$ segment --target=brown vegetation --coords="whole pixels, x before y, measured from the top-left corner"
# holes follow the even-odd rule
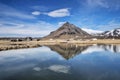
[[[5,40],[7,41],[0,40],[0,51],[7,50],[16,49],[25,48],[29,48],[38,47],[44,45],[49,45],[64,44],[71,44],[84,45],[99,44],[120,44],[120,39],[116,39],[114,40],[110,39],[106,39],[92,40],[93,39],[89,40],[91,39],[81,40],[64,40],[60,39],[62,40],[58,39],[54,39],[56,40],[48,40],[34,41],[20,41],[16,42],[10,41]]]

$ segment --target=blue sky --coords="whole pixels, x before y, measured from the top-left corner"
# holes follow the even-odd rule
[[[44,36],[48,34],[52,31],[57,29],[59,27],[65,22],[67,21],[85,30],[90,31],[100,31],[111,30],[116,28],[120,28],[120,0],[0,0],[0,36],[3,37],[29,36],[36,37],[40,37]]]

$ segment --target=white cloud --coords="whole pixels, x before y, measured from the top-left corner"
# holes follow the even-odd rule
[[[44,13],[51,17],[61,17],[70,16],[70,13],[68,8],[65,8],[56,10],[46,13]]]
[[[31,13],[34,15],[38,15],[42,14],[38,11],[35,11]]]
[[[90,34],[100,33],[104,32],[103,31],[90,29],[86,28],[82,28],[82,30],[83,30]]]
[[[10,37],[26,36],[36,37],[40,37],[48,35],[51,31],[55,30],[55,29],[54,25],[51,24],[43,21],[39,21],[33,24],[31,23],[23,23],[25,22],[18,23],[20,22],[15,23],[6,21],[1,23],[5,23],[1,25],[3,26],[0,26],[0,31],[1,29],[0,33],[0,37],[1,36],[5,37],[4,36],[8,37],[12,36]],[[11,24],[11,26],[9,25],[7,24]]]
[[[59,65],[53,65],[47,68],[49,69],[49,70],[60,73],[69,73],[70,67],[71,66]]]
[[[35,17],[31,15],[21,12],[18,10],[17,10],[14,8],[10,6],[0,3],[0,15],[6,17],[13,17],[23,19],[35,19]]]
[[[39,11],[35,11],[31,13],[34,15],[38,15],[42,14],[52,17],[63,17],[70,16],[69,8],[64,8],[62,9],[54,10],[50,12],[42,12],[42,13]]]

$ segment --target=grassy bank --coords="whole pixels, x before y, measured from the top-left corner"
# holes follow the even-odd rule
[[[54,45],[58,44],[56,45],[65,44],[73,44],[82,45],[80,46],[85,45],[100,44],[120,44],[120,39],[113,40],[111,39],[103,39],[101,40],[69,40],[71,41],[63,40],[51,40],[37,41],[28,41],[14,42],[9,41],[5,40],[7,41],[0,40],[0,51],[7,50],[15,49],[28,48],[39,47],[43,45]]]

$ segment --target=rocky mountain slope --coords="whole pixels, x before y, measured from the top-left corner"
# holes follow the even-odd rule
[[[68,22],[65,23],[59,28],[55,31],[51,32],[49,35],[44,37],[44,39],[72,39],[83,38],[87,38],[91,36],[91,35],[84,31],[78,27],[74,26],[76,25],[71,24]]]

